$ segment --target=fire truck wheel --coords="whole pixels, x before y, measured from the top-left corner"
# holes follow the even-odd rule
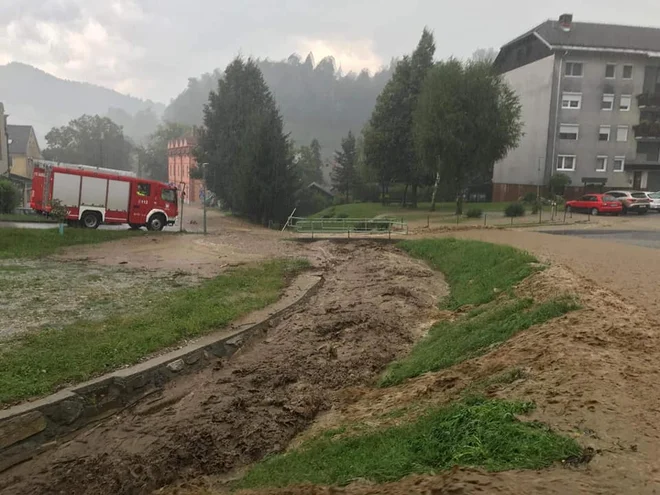
[[[93,229],[97,229],[101,222],[100,216],[97,212],[87,211],[82,215],[81,221],[82,225],[86,228]]]
[[[165,225],[165,217],[161,214],[154,214],[149,218],[147,228],[151,231],[162,231]]]

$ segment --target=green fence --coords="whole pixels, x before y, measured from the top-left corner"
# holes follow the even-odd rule
[[[310,234],[311,236],[323,234],[346,234],[349,238],[350,236],[371,235],[386,235],[391,236],[392,233],[401,234],[408,234],[408,228],[407,223],[400,219],[388,218],[375,218],[371,219],[363,218],[312,218],[290,217],[286,226],[287,230],[299,233]]]

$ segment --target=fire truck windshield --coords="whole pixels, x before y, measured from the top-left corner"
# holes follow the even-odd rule
[[[161,195],[162,199],[167,202],[176,203],[176,191],[171,189],[163,189]]]

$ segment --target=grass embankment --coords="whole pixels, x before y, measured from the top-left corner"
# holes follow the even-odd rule
[[[144,233],[126,230],[117,231],[103,230],[69,229],[65,229],[64,235],[60,235],[57,228],[43,229],[0,228],[0,259],[21,258],[44,256],[51,254],[62,248],[75,245],[100,243],[138,235],[144,235]]]
[[[515,416],[529,412],[534,406],[530,403],[477,399],[467,399],[449,406],[432,410],[412,423],[380,430],[357,436],[334,439],[325,436],[311,441],[295,451],[268,459],[254,467],[238,484],[239,488],[270,486],[281,487],[302,482],[327,485],[344,485],[356,479],[366,479],[378,482],[396,481],[412,473],[429,474],[456,466],[478,466],[494,471],[513,469],[536,469],[549,466],[556,460],[580,455],[581,450],[574,440],[558,436],[542,424],[518,421]]]
[[[534,404],[464,396],[461,400],[443,407],[428,409],[410,423],[387,428],[367,427],[352,428],[349,434],[336,437],[336,433],[344,433],[346,429],[326,432],[288,453],[272,457],[253,467],[237,486],[243,488],[310,483],[340,485],[359,478],[380,482],[393,481],[414,473],[432,473],[458,465],[484,468],[489,470],[536,469],[570,457],[579,458],[582,450],[574,440],[560,436],[542,424],[521,421],[515,416],[532,411]],[[404,242],[399,245],[413,256],[427,261],[434,268],[443,272],[452,292],[443,305],[452,310],[471,308],[452,322],[439,322],[408,356],[392,364],[378,383],[383,386],[393,385],[427,372],[439,370],[487,352],[495,344],[503,342],[520,331],[558,316],[576,308],[575,301],[562,297],[542,303],[514,295],[514,286],[541,268],[534,257],[511,247],[449,238]],[[514,369],[474,384],[464,392],[474,394],[489,384],[510,382],[523,375],[520,369]]]
[[[380,382],[380,386],[391,386],[427,372],[438,371],[484,353],[493,345],[506,341],[518,332],[562,315],[577,308],[574,300],[562,296],[538,304],[531,298],[516,297],[512,290],[514,286],[539,269],[538,261],[529,254],[508,246],[490,244],[476,241],[444,239],[403,242],[399,245],[413,256],[427,261],[434,268],[443,272],[450,287],[450,295],[444,303],[448,309],[456,310],[468,305],[475,307],[465,315],[453,321],[441,321],[432,327],[427,337],[418,343],[408,356],[391,364]]]
[[[240,267],[205,282],[195,289],[183,289],[170,292],[135,313],[112,316],[100,321],[81,321],[58,330],[42,330],[0,343],[0,404],[49,393],[66,384],[76,383],[136,362],[152,353],[174,345],[184,340],[200,336],[218,329],[239,317],[276,301],[289,278],[308,266],[305,260],[275,260],[251,267]]]

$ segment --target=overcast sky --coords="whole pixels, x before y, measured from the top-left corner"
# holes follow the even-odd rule
[[[167,103],[185,87],[188,78],[224,66],[237,54],[281,60],[295,51],[303,56],[313,50],[316,61],[327,55],[333,55],[344,70],[377,69],[394,57],[412,50],[426,24],[435,32],[438,58],[452,56],[467,57],[477,48],[499,46],[546,19],[558,17],[562,12],[573,12],[575,20],[660,26],[660,3],[656,0],[638,0],[632,8],[622,8],[621,0],[579,0],[552,2],[545,0],[475,0],[459,1],[433,0],[75,0],[0,0],[0,64],[16,61],[32,64],[59,77],[96,83],[126,93]]]

